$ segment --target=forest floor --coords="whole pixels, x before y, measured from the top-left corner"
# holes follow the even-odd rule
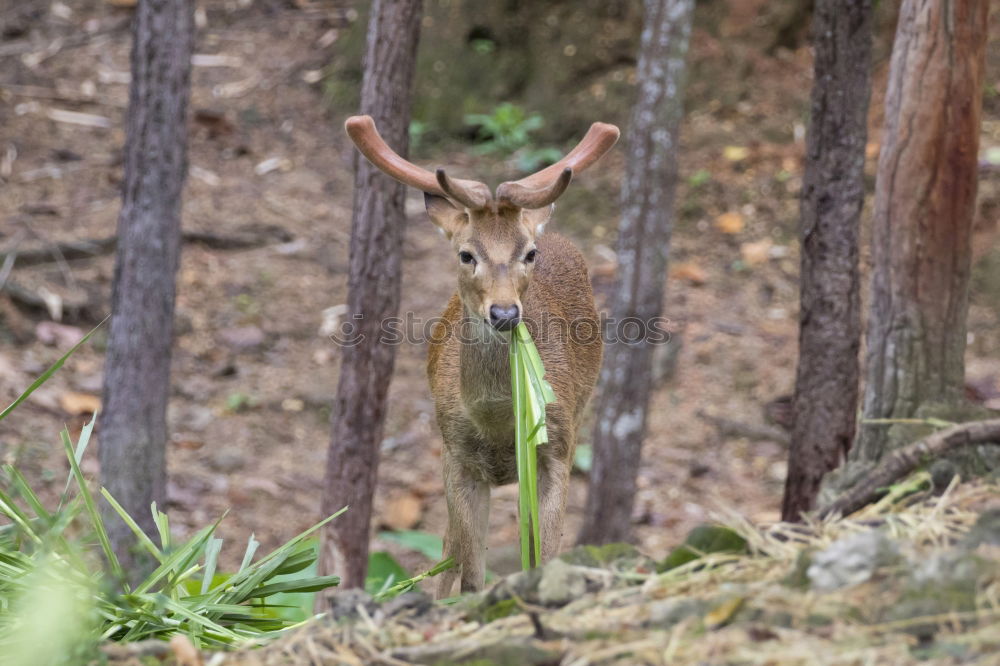
[[[184,230],[222,235],[261,234],[270,241],[261,247],[236,251],[186,243],[178,276],[177,328],[171,396],[168,506],[173,529],[186,534],[231,509],[220,531],[230,545],[222,560],[234,566],[251,532],[268,548],[278,545],[318,520],[331,402],[336,386],[339,352],[326,334],[345,298],[354,152],[340,126],[353,109],[334,106],[323,94],[323,71],[338,56],[339,38],[357,16],[347,3],[210,0],[203,2],[194,66],[189,180],[184,200]],[[638,546],[656,560],[712,515],[734,513],[756,525],[777,520],[785,471],[788,406],[796,362],[798,257],[796,229],[812,62],[807,47],[768,55],[734,39],[720,41],[695,30],[691,60],[697,65],[724,51],[749,60],[753,78],[726,81],[716,93],[704,80],[683,124],[681,170],[666,311],[674,337],[657,359],[662,376],[653,398],[634,517]],[[129,61],[128,11],[104,0],[65,0],[51,4],[5,3],[0,88],[0,249],[22,253],[57,243],[113,236],[117,220]],[[114,257],[15,264],[0,301],[0,404],[9,402],[108,310]],[[424,374],[425,344],[399,346],[379,474],[375,528],[443,532],[445,509],[439,459],[441,443]],[[57,434],[64,424],[77,431],[99,400],[104,339],[100,334],[2,425],[0,459],[16,464],[51,497],[60,491],[66,465]],[[977,264],[969,323],[969,395],[1000,409],[1000,254],[992,242],[1000,200],[996,175],[983,177]],[[589,259],[598,299],[604,302],[614,273],[615,208],[624,159],[618,150],[600,168],[579,178],[565,196],[551,225],[574,238]],[[451,250],[427,221],[418,194],[410,193],[402,310],[422,320],[438,315],[454,287]],[[500,574],[516,568],[516,487],[495,489],[490,533],[491,568]],[[505,169],[456,145],[416,156],[419,162],[453,165],[462,173],[499,183]],[[877,62],[868,169],[874,175],[886,58]],[[586,476],[579,473],[572,481],[566,534],[573,540],[585,500]],[[992,100],[984,114],[983,150],[1000,147],[1000,114]],[[373,548],[389,550],[415,570],[429,562],[376,536]],[[1000,85],[998,12],[994,12],[989,83]],[[94,449],[82,463],[90,476],[98,473]],[[50,321],[60,307],[66,327]]]
[[[684,563],[674,555],[660,564],[619,543],[603,548],[579,547],[531,572],[513,574],[485,593],[466,596],[451,606],[430,603],[425,595],[410,593],[378,606],[363,594],[343,595],[329,617],[310,623],[266,647],[206,656],[206,663],[225,666],[458,664],[528,666],[715,664],[784,666],[877,664],[881,666],[981,664],[1000,665],[1000,488],[995,481],[956,484],[940,493],[900,491],[850,517],[806,526],[780,523],[758,529],[734,515],[726,519],[731,529],[716,528],[715,543],[729,542],[726,548],[706,548],[712,539],[701,540],[705,555]],[[165,656],[164,666],[194,666],[187,650],[155,642],[105,646],[104,652],[114,666],[141,666],[140,655],[152,651]]]

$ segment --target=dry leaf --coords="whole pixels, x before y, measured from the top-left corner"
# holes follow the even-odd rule
[[[726,160],[733,162],[738,162],[747,158],[749,154],[748,148],[741,146],[726,146],[723,151],[723,155]]]
[[[383,519],[384,525],[394,530],[403,530],[415,528],[422,516],[422,503],[418,497],[410,492],[406,494],[398,495],[389,500]]]
[[[188,637],[182,634],[176,634],[170,640],[169,644],[174,654],[175,659],[178,666],[202,666],[203,663],[199,652]]]
[[[674,264],[669,271],[670,277],[674,279],[687,281],[695,285],[702,285],[707,281],[708,275],[706,271],[693,261]]]
[[[66,412],[72,415],[91,414],[96,413],[101,408],[101,402],[99,397],[91,394],[78,392],[66,392],[61,395],[59,399],[60,407]]]
[[[770,253],[773,243],[770,239],[764,239],[759,241],[744,243],[740,245],[740,251],[743,262],[748,266],[756,266],[767,262],[770,257]]]
[[[715,223],[716,228],[720,231],[727,234],[736,234],[743,231],[745,224],[743,216],[737,212],[728,212],[720,215],[716,218]]]
[[[81,341],[85,335],[83,330],[77,327],[58,323],[51,321],[41,321],[36,325],[35,332],[37,339],[45,345],[56,346],[62,348],[66,348],[71,347]]]
[[[707,628],[714,629],[719,628],[727,624],[742,607],[746,599],[742,596],[738,596],[721,603],[706,614],[703,620]]]

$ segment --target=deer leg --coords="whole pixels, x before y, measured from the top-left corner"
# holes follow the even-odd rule
[[[437,599],[446,598],[451,595],[455,578],[460,575],[462,593],[482,590],[485,580],[485,556],[489,511],[490,487],[486,481],[475,477],[459,465],[445,463],[445,487],[448,509],[448,525],[444,541],[444,556],[454,558],[456,567],[440,575],[437,593]]]
[[[559,553],[563,532],[564,515],[566,506],[570,473],[570,466],[561,460],[546,459],[539,467],[539,509],[540,547],[542,562],[547,562]]]

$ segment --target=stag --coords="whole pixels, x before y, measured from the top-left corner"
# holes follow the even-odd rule
[[[444,444],[442,455],[448,517],[443,553],[454,558],[457,566],[439,577],[438,598],[450,596],[456,577],[460,576],[462,592],[477,591],[483,587],[491,487],[517,481],[507,332],[523,321],[535,341],[557,399],[545,412],[549,442],[538,449],[540,551],[544,562],[559,552],[572,461],[581,417],[600,371],[602,340],[587,268],[581,252],[563,236],[542,232],[553,211],[555,200],[564,192],[575,174],[591,166],[615,144],[620,134],[616,126],[595,122],[580,143],[560,161],[523,179],[502,183],[494,194],[481,182],[451,178],[442,168],[432,173],[402,158],[382,140],[370,116],[354,116],[346,121],[347,133],[364,156],[386,174],[423,192],[428,216],[450,241],[457,258],[458,287],[432,331],[427,371]]]

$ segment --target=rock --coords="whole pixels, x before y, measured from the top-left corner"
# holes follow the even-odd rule
[[[617,571],[625,571],[645,573],[656,571],[656,562],[642,553],[633,545],[625,543],[613,543],[600,546],[579,546],[561,555],[561,559],[569,564],[587,567],[607,568]]]
[[[358,615],[358,607],[362,605],[369,614],[373,614],[377,606],[369,593],[357,588],[336,589],[330,598],[330,617],[335,621],[355,619]]]
[[[932,638],[937,630],[937,623],[929,619],[955,613],[968,612],[976,609],[976,595],[980,579],[986,572],[986,567],[981,559],[961,548],[940,553],[917,563],[914,567],[902,595],[889,611],[887,619],[891,621],[928,617],[929,621],[904,626],[904,630],[921,638]]]
[[[207,406],[195,404],[182,406],[172,402],[168,407],[168,420],[171,430],[181,430],[197,432],[204,431],[216,418],[213,410]]]
[[[407,592],[384,603],[380,608],[381,613],[386,617],[392,617],[401,614],[405,612],[409,612],[414,615],[421,615],[429,610],[433,607],[433,603],[430,597],[425,593],[419,590],[415,590]]]
[[[82,340],[85,334],[83,330],[77,327],[58,323],[51,321],[41,321],[36,325],[35,332],[37,339],[45,345],[54,346],[61,348],[68,348],[74,346]]]
[[[258,326],[244,326],[242,327],[233,327],[221,329],[218,333],[219,337],[227,346],[240,351],[249,350],[261,346],[265,340],[265,334]]]
[[[957,469],[955,465],[952,461],[945,459],[940,459],[935,461],[930,467],[929,471],[933,487],[936,492],[941,493],[947,488],[954,478],[957,473]]]
[[[971,551],[982,545],[1000,546],[1000,508],[994,508],[986,511],[981,514],[974,525],[962,540],[961,545]]]
[[[584,595],[587,590],[587,580],[583,573],[573,566],[558,558],[550,561],[543,566],[541,578],[538,584],[537,591],[538,602],[546,606],[562,606]]]
[[[652,628],[668,629],[690,617],[700,617],[708,611],[708,603],[702,599],[682,598],[673,598],[665,600],[652,602],[648,605],[649,614],[648,619],[644,622],[644,626]]]
[[[212,451],[209,458],[210,465],[217,471],[223,473],[231,473],[243,468],[246,462],[246,456],[241,448],[233,446],[223,446]]]
[[[892,563],[898,559],[898,548],[883,532],[876,530],[870,531],[841,538],[814,556],[812,564],[808,567],[807,574],[814,590],[829,591],[859,584],[868,581],[878,568]]]

